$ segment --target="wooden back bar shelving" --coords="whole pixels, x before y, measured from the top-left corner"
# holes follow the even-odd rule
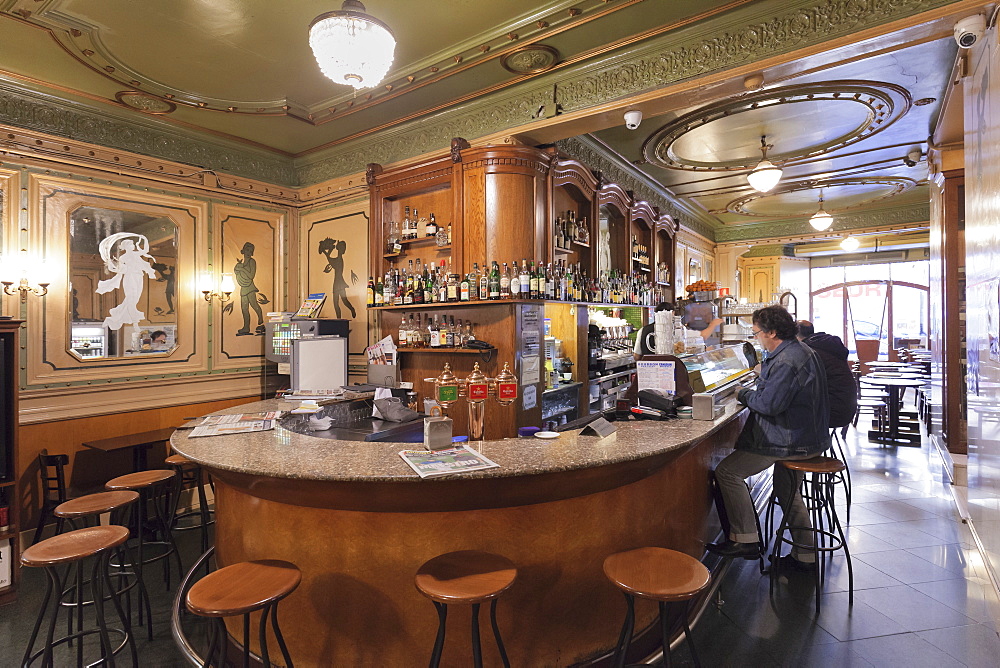
[[[389,169],[371,163],[366,174],[371,197],[370,264],[372,276],[407,267],[410,260],[448,264],[448,273],[469,274],[475,262],[483,272],[495,261],[579,264],[591,278],[600,272],[599,253],[610,259],[610,268],[655,284],[655,267],[662,260],[673,270],[675,223],[645,202],[638,202],[618,184],[604,183],[584,163],[561,156],[556,149],[513,145],[474,147],[456,137],[449,154]],[[486,438],[516,436],[518,426],[540,426],[545,361],[544,318],[550,318],[553,335],[563,341],[563,355],[573,362],[574,381],[579,381],[579,414],[588,411],[587,348],[587,312],[585,304],[518,299],[512,300],[418,304],[375,308],[380,337],[397,334],[402,319],[430,314],[474,322],[476,337],[497,347],[487,359],[481,353],[460,349],[400,348],[401,380],[411,381],[421,396],[428,396],[433,388],[422,379],[438,376],[446,360],[460,379],[468,375],[477,361],[483,373],[493,377],[508,363],[521,382],[519,400],[511,407],[501,407],[491,400],[487,409]],[[418,209],[423,217],[435,212],[437,225],[452,225],[451,246],[439,247],[429,238],[406,242],[398,256],[385,253],[389,223],[402,221],[405,206]],[[566,219],[570,213],[587,227],[590,244],[571,243],[566,249],[556,244],[557,219]],[[457,435],[467,431],[464,400],[451,409]],[[648,271],[632,257],[633,236],[640,237],[648,255]],[[538,376],[524,369],[523,358],[537,356],[541,362]],[[610,233],[601,237],[600,216],[610,212]],[[673,299],[672,286],[658,285],[661,299]]]

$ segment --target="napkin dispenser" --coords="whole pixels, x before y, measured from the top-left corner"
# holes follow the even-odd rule
[[[447,449],[453,447],[453,421],[450,417],[428,417],[424,419],[424,444],[427,449],[433,451]]]

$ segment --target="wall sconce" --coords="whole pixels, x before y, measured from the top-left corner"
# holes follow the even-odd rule
[[[0,282],[3,286],[3,292],[8,295],[20,294],[20,300],[22,304],[26,303],[28,293],[32,293],[40,297],[45,296],[50,283],[48,274],[46,260],[38,258],[31,258],[25,249],[17,253],[0,256]]]
[[[215,286],[211,274],[202,275],[201,288],[205,301],[211,303],[214,299],[218,299],[220,303],[224,304],[228,302],[232,299],[232,294],[235,290],[235,286],[232,275],[227,273],[222,275],[217,287]]]

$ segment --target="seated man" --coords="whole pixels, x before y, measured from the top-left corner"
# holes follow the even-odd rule
[[[823,364],[827,379],[830,414],[829,428],[843,428],[852,423],[857,410],[858,390],[850,364],[847,360],[849,352],[839,337],[822,332],[815,332],[812,323],[806,320],[800,320],[796,322],[798,329],[797,338],[815,351]]]
[[[751,409],[751,413],[737,441],[735,450],[718,465],[715,476],[730,525],[728,540],[706,546],[709,551],[725,557],[757,558],[759,550],[755,509],[744,480],[781,460],[807,459],[820,454],[831,445],[827,423],[829,414],[825,370],[813,350],[796,339],[796,325],[787,311],[781,306],[769,306],[753,312],[753,333],[764,350],[764,357],[756,389],[741,389],[738,396],[739,401]],[[777,465],[774,472],[774,489],[790,526],[811,527],[810,519],[799,492],[802,474]],[[793,548],[791,555],[783,558],[783,563],[798,570],[815,569],[815,554]],[[805,545],[813,545],[813,535],[807,531],[792,531],[795,542]]]

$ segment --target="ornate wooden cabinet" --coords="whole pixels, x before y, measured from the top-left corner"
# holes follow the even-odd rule
[[[0,507],[7,507],[6,528],[0,528],[0,556],[6,563],[0,563],[0,569],[10,572],[10,583],[0,587],[0,605],[11,602],[15,599],[19,576],[19,559],[18,540],[20,520],[20,510],[18,490],[18,397],[19,357],[18,334],[22,320],[0,320]]]

